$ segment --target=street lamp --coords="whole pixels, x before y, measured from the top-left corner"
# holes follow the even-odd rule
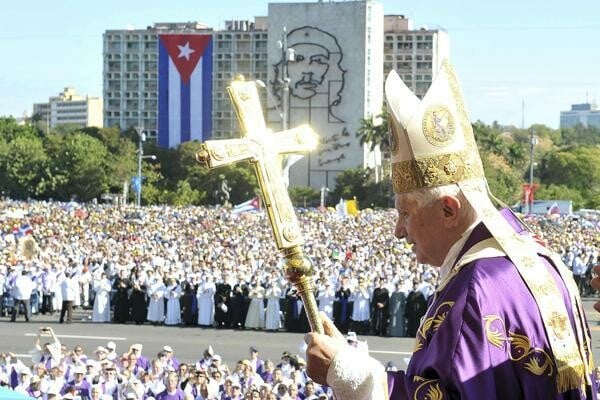
[[[141,205],[141,200],[142,178],[142,160],[147,159],[156,160],[156,155],[148,155],[144,156],[143,151],[143,143],[146,139],[146,136],[141,127],[137,127],[136,130],[139,139],[138,142],[138,163],[136,195],[136,206],[139,208]]]
[[[282,122],[282,130],[287,130],[288,126],[289,102],[289,95],[290,79],[288,73],[288,63],[296,61],[295,50],[291,48],[288,48],[287,39],[287,29],[284,25],[282,35],[282,40],[276,42],[282,51],[282,75],[280,83],[283,85],[282,90],[282,110],[281,114]]]

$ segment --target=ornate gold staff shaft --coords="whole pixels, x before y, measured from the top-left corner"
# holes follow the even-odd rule
[[[274,134],[266,128],[255,82],[251,81],[247,82],[242,80],[233,81],[227,89],[237,115],[244,137],[237,139],[205,141],[197,155],[197,160],[211,168],[249,159],[254,168],[262,195],[264,206],[267,212],[277,246],[286,259],[285,275],[288,280],[295,285],[303,302],[312,332],[324,333],[314,293],[313,268],[311,261],[304,253],[301,246],[304,242],[298,221],[282,177],[281,154],[308,152],[317,146],[317,137],[310,127],[303,126]]]

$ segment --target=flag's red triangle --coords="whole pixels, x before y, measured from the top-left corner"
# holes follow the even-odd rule
[[[200,59],[203,55],[207,47],[212,39],[212,35],[169,34],[159,35],[159,39],[166,48],[170,58],[172,60],[181,76],[181,79],[184,84],[188,84],[192,73],[195,69]],[[189,51],[187,58],[185,55],[186,51]]]

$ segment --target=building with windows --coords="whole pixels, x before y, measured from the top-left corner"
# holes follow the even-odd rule
[[[372,0],[299,3],[269,3],[268,16],[247,20],[227,20],[223,29],[214,29],[198,22],[157,24],[144,30],[109,30],[104,33],[104,126],[118,125],[123,129],[141,126],[149,138],[157,138],[159,98],[158,77],[158,35],[165,33],[210,33],[212,37],[212,90],[211,133],[214,138],[225,138],[238,135],[238,123],[226,90],[227,85],[239,73],[247,79],[263,81],[259,93],[263,99],[268,125],[274,130],[309,122],[317,131],[326,145],[291,169],[291,184],[333,187],[337,173],[355,166],[374,166],[381,163],[380,159],[360,145],[356,133],[361,119],[379,114],[382,108],[384,78],[391,69],[395,69],[410,88],[421,98],[428,90],[443,60],[449,56],[449,38],[443,29],[413,28],[409,20],[401,15],[384,15],[382,5]],[[285,102],[283,92],[288,94]]]
[[[140,126],[148,138],[156,139],[158,130],[158,35],[168,33],[212,33],[214,42],[213,47],[213,108],[212,116],[213,136],[217,138],[227,137],[237,130],[237,121],[229,100],[226,87],[236,74],[242,74],[248,79],[257,79],[266,80],[267,74],[267,17],[256,17],[255,21],[239,20],[226,21],[224,30],[216,31],[201,23],[158,23],[144,30],[109,30],[104,33],[104,71],[103,75],[105,107],[104,121],[106,126],[118,125],[123,129]]]
[[[561,111],[560,116],[560,129],[573,127],[578,124],[588,127],[590,126],[600,128],[600,110],[596,104],[588,103],[584,103],[580,104],[573,104],[570,111]]]
[[[413,29],[410,20],[402,15],[385,15],[384,20],[384,75],[386,76],[392,69],[396,70],[405,83],[421,99],[429,88],[444,59],[448,57],[450,51],[448,34],[443,30],[425,28]]]
[[[33,115],[40,120],[45,128],[46,132],[59,125],[68,124],[74,124],[81,127],[103,127],[103,105],[102,98],[77,95],[74,88],[67,87],[58,96],[50,97],[48,103],[35,103],[33,106]]]
[[[226,88],[234,77],[238,74],[242,74],[245,79],[267,81],[267,44],[268,40],[267,23],[267,17],[256,17],[254,22],[243,20],[233,20],[225,22],[225,29],[214,32],[213,61],[213,138],[223,138],[230,137],[232,133],[238,131],[237,118],[232,108]],[[260,94],[265,101],[267,94],[261,90]]]
[[[103,36],[103,86],[104,108],[104,125],[108,127],[117,125],[122,129],[128,129],[134,127],[140,127],[147,137],[156,139],[158,130],[158,35],[164,33],[200,33],[213,32],[206,25],[195,22],[186,23],[157,23],[144,29],[126,30],[107,30]]]

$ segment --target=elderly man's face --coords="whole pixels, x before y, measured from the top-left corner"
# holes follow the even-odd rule
[[[444,237],[445,233],[442,215],[439,199],[430,204],[419,208],[417,202],[411,199],[404,194],[396,195],[395,205],[398,215],[395,231],[395,236],[400,239],[405,238],[407,242],[413,245],[412,250],[416,255],[417,259],[420,263],[429,264],[433,266],[440,266],[445,258],[447,250],[446,246],[440,246],[441,243],[445,242]]]

